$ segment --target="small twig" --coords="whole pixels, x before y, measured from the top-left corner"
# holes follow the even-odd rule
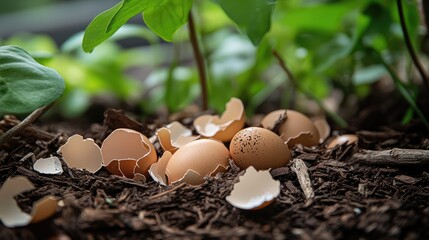
[[[184,182],[172,188],[160,193],[153,195],[149,197],[149,200],[151,200],[161,197],[170,193],[171,192],[175,191],[180,188],[186,185],[187,183]]]
[[[34,111],[21,122],[15,126],[10,129],[2,135],[0,137],[0,146],[1,146],[5,143],[13,136],[24,130],[27,126],[31,125],[34,122],[48,110],[53,104],[53,103],[50,104],[45,106],[37,109]]]
[[[200,50],[200,48],[198,42],[197,35],[192,14],[192,10],[191,12],[190,10],[188,19],[189,25],[189,34],[190,40],[192,47],[199,75],[200,83],[202,98],[202,106],[203,110],[207,110],[208,106],[207,80],[206,69],[205,70],[204,58]]]
[[[397,6],[400,19],[401,26],[403,33],[405,42],[409,53],[414,64],[418,70],[422,78],[422,80],[426,88],[427,92],[429,92],[429,77],[424,69],[422,64],[419,59],[419,58],[416,53],[412,44],[406,24],[404,14],[402,3],[402,0],[397,0]]]
[[[283,59],[277,51],[273,50],[272,52],[275,57],[279,63],[280,66],[285,72],[292,84],[294,88],[298,90],[302,93],[308,98],[311,99],[317,103],[318,105],[331,119],[335,121],[335,123],[342,127],[346,127],[348,125],[346,121],[338,115],[331,111],[327,109],[321,101],[315,97],[310,93],[300,88],[300,86],[296,80],[294,76],[288,67]]]
[[[291,169],[297,176],[300,186],[303,191],[306,198],[306,199],[313,198],[314,196],[314,192],[312,187],[311,180],[308,173],[308,169],[303,160],[297,158],[295,159],[294,159],[292,164]]]
[[[412,166],[413,165],[429,165],[429,150],[413,149],[407,149],[393,148],[395,149],[378,151],[372,150],[362,150],[354,154],[349,160],[350,162],[359,164],[368,165],[389,165],[393,166],[406,165]]]

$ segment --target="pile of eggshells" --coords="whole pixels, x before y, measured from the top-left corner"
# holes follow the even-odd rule
[[[193,123],[194,128],[198,135],[193,135],[192,131],[178,122],[173,122],[161,128],[156,131],[157,138],[164,153],[158,158],[156,150],[149,138],[134,130],[122,128],[114,130],[103,142],[100,148],[92,139],[85,139],[79,135],[72,135],[58,151],[62,156],[65,163],[70,167],[84,169],[93,173],[104,167],[112,174],[141,181],[151,178],[160,184],[165,186],[183,182],[194,185],[202,184],[205,177],[227,171],[231,158],[238,167],[247,170],[226,200],[236,207],[244,209],[257,209],[268,205],[280,193],[280,183],[272,178],[267,170],[286,166],[291,159],[291,149],[298,144],[308,147],[316,146],[323,142],[330,134],[330,128],[324,119],[313,121],[301,113],[291,110],[277,110],[267,115],[262,119],[260,127],[252,127],[244,128],[246,119],[243,103],[240,99],[232,98],[226,105],[226,110],[221,116],[215,115],[203,115],[196,118]],[[351,139],[339,137],[330,142],[326,147],[333,147],[339,144],[352,143],[358,139],[351,135]],[[229,149],[225,146],[229,143]]]

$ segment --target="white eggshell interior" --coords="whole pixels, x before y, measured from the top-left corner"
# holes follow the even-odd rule
[[[48,196],[41,199],[35,202],[33,206],[32,214],[30,215],[22,211],[14,198],[17,194],[31,190],[35,188],[33,184],[24,176],[17,176],[9,178],[5,181],[0,189],[0,219],[6,227],[19,227],[28,225],[29,223],[33,223],[41,221],[51,216],[56,212],[57,204],[57,200],[52,196]]]
[[[33,165],[33,169],[38,172],[44,174],[57,174],[59,175],[63,173],[63,169],[60,160],[57,158],[59,157],[51,157],[47,158],[42,158],[37,160]]]
[[[80,135],[76,134],[67,139],[66,143],[59,148],[58,152],[62,154],[65,163],[71,168],[84,169],[92,173],[97,172],[102,166],[102,157],[100,147],[95,143],[93,139],[89,138],[85,139]]]
[[[229,196],[226,197],[226,199],[229,203],[235,207],[248,210],[256,208],[262,205],[267,202],[270,202],[278,196],[280,192],[280,182],[273,179],[269,171],[267,170],[256,171],[256,170],[253,166],[249,166],[246,170],[243,176],[239,176],[239,182],[235,184],[233,189]]]

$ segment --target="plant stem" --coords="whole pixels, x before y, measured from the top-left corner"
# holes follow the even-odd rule
[[[396,73],[376,50],[372,49],[370,49],[380,60],[383,65],[386,69],[392,78],[394,82],[395,86],[404,99],[407,101],[409,105],[414,111],[418,116],[427,130],[429,131],[429,123],[422,112],[417,105],[415,101],[404,84]]]
[[[22,121],[18,124],[10,129],[2,135],[0,137],[0,146],[1,146],[5,143],[13,136],[17,134],[21,131],[23,131],[23,130],[34,122],[48,110],[53,104],[53,103],[50,104],[45,106],[37,109],[34,111]]]
[[[346,121],[338,115],[335,113],[327,109],[322,102],[313,95],[310,93],[301,89],[294,76],[288,67],[283,59],[276,50],[271,51],[278,61],[280,66],[285,72],[295,89],[296,89],[304,94],[307,98],[311,99],[316,102],[321,109],[337,124],[342,127],[347,127],[348,125]]]
[[[200,49],[196,31],[193,18],[192,15],[192,10],[191,12],[190,10],[188,19],[189,23],[189,35],[194,55],[195,60],[196,62],[199,75],[200,83],[202,98],[202,110],[207,110],[208,106],[208,98],[206,70],[203,56]]]
[[[422,78],[422,80],[426,88],[427,92],[429,92],[429,77],[424,69],[422,64],[419,59],[413,47],[408,31],[405,20],[403,8],[402,4],[402,0],[397,0],[397,6],[400,19],[401,26],[403,33],[405,42],[409,53],[414,64],[418,70]]]

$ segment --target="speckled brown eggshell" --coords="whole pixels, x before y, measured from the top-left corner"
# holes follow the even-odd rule
[[[308,117],[301,113],[293,110],[286,110],[286,119],[279,129],[279,136],[287,143],[290,148],[292,148],[297,144],[301,144],[308,147],[314,146],[319,144],[319,133],[317,129],[313,123]],[[278,119],[279,115],[284,114],[285,109],[281,110],[278,110],[270,113],[262,119],[262,124],[264,127],[274,125],[271,121]],[[269,121],[266,120],[269,119]]]
[[[181,180],[189,170],[192,170],[203,177],[218,171],[218,166],[221,165],[226,169],[229,163],[230,155],[228,150],[222,142],[210,139],[202,139],[193,141],[181,147],[173,154],[168,162],[166,169],[166,174],[167,174],[169,183],[172,183]]]
[[[289,148],[279,136],[270,130],[258,127],[249,127],[238,132],[233,138],[230,144],[230,154],[236,165],[242,169],[246,169],[247,167],[252,166],[258,170],[262,170],[281,167],[285,166],[291,160],[291,154]]]

